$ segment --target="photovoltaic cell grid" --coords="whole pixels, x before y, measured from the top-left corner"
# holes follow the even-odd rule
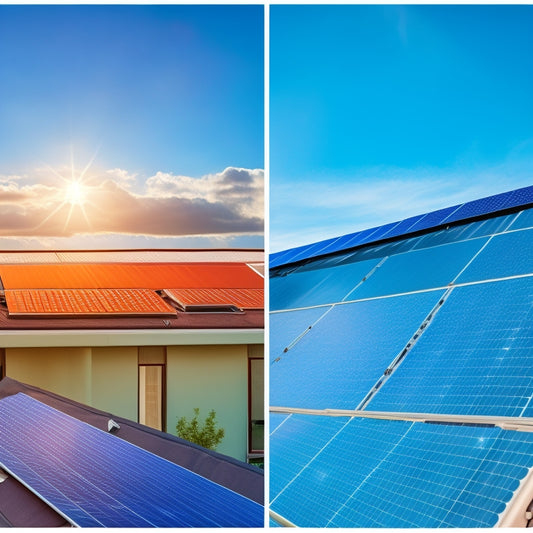
[[[271,446],[271,463],[279,466],[272,474],[273,487],[271,509],[301,527],[384,527],[391,528],[414,527],[489,527],[495,525],[519,484],[533,465],[533,434],[502,430],[498,428],[428,424],[387,420],[334,418],[294,415],[277,430]]]
[[[520,189],[504,193],[429,213],[421,217],[405,230],[405,234],[434,228],[447,223],[455,222],[494,213],[503,210],[526,206],[533,203],[533,185]],[[333,239],[328,240],[276,253],[270,255],[270,267],[272,268],[329,253],[339,252],[355,246],[372,243],[385,238],[402,235],[394,230],[406,221],[399,222]]]
[[[44,316],[48,317],[73,315],[78,316],[136,315],[167,316],[176,316],[176,310],[166,303],[153,291],[146,289],[128,289],[70,290],[5,290],[6,302],[10,316]]]
[[[290,290],[288,279],[296,272],[312,271],[332,264],[343,265],[363,258],[377,258],[390,255],[349,297],[354,299],[428,287],[446,277],[430,270],[447,269],[457,258],[453,252],[462,249],[465,253],[459,263],[468,264],[456,283],[473,283],[477,285],[455,287],[429,324],[418,332],[415,344],[379,388],[365,410],[533,417],[533,373],[531,359],[533,348],[532,231],[513,231],[532,227],[533,209],[489,218],[386,244],[379,244],[332,257],[313,260],[288,273],[286,287]],[[337,434],[330,426],[331,417],[278,414],[271,440],[272,510],[301,526],[384,527],[483,527],[494,524],[530,467],[533,450],[530,434],[477,426],[445,424],[432,426],[443,433],[442,441],[432,432],[420,441],[418,433],[430,425],[418,423],[397,441],[371,472],[366,474],[364,486],[354,492],[349,481],[365,454],[356,452],[343,468],[343,458],[362,442],[359,431],[343,441],[353,422]],[[352,340],[349,332],[359,321],[344,322],[344,330],[327,328],[329,316],[336,312],[336,306],[277,361],[283,363],[292,355],[300,355],[300,367],[291,368],[291,377],[283,376],[286,382],[307,369],[304,365],[328,353],[321,371],[329,375],[331,362],[338,350],[360,352],[360,345]],[[448,221],[531,203],[532,187],[472,205],[447,209]],[[394,434],[397,421],[368,420],[365,424],[379,424],[371,451]],[[314,381],[293,382],[292,399],[309,397]],[[291,450],[301,447],[314,458],[302,467],[302,455],[292,459]],[[466,243],[437,258],[439,244]],[[328,246],[354,244],[354,235],[338,238]],[[380,328],[363,336],[362,343],[372,343],[382,332]],[[344,359],[345,374],[358,371],[358,365]],[[328,399],[328,406],[311,401],[307,407],[316,409],[334,407]],[[278,393],[272,393],[271,405],[285,405]],[[280,330],[271,324],[271,342],[284,327],[280,318]],[[395,324],[402,311],[387,314],[390,323]],[[312,343],[312,331],[330,339]],[[489,450],[484,458],[475,454],[476,445]],[[341,381],[330,384],[330,390],[341,383],[339,397],[345,396]],[[419,230],[424,216],[410,228]],[[424,463],[429,456],[436,457],[435,463]],[[417,258],[411,250],[424,250]],[[453,495],[444,500],[438,498],[449,493]],[[364,238],[376,232],[368,230]],[[290,314],[274,313],[272,317]],[[517,277],[500,281],[484,281]]]
[[[320,409],[324,408],[355,409],[416,332],[419,326],[439,301],[445,291],[433,291],[396,297],[356,302],[336,306],[319,321],[285,353],[272,363],[270,369],[270,405],[278,406]],[[277,334],[276,324],[271,322],[271,338]],[[389,320],[391,316],[395,317],[394,321]]]
[[[527,277],[455,288],[417,343],[371,401],[366,409],[373,410],[473,415],[510,416],[533,416],[533,277]]]
[[[334,266],[327,266],[323,268],[310,270],[300,269],[286,276],[274,277],[270,279],[270,310],[287,309],[328,304],[342,301],[372,270],[378,263],[379,259],[376,259],[349,264]]]
[[[84,527],[261,527],[263,523],[263,508],[258,504],[177,465],[49,407],[20,393],[0,400],[0,464],[74,524]]]

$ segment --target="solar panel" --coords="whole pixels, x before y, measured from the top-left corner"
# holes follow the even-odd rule
[[[104,316],[113,315],[130,316],[134,315],[169,316],[176,316],[176,310],[166,303],[153,291],[146,289],[87,289],[75,290],[69,289],[61,290],[5,290],[5,297],[10,317],[33,316],[60,317],[72,315],[77,316]]]
[[[460,277],[456,280],[460,283],[499,278],[533,273],[533,239],[533,229],[505,233],[494,236],[487,245]]]
[[[533,186],[531,186],[454,206],[381,226],[349,234],[344,236],[302,246],[271,255],[270,267],[275,268],[282,265],[326,254],[342,251],[354,247],[376,242],[380,240],[425,230],[429,230],[445,224],[454,223],[507,209],[515,208],[533,203]]]
[[[285,478],[281,486],[273,486],[271,508],[300,527],[379,527],[396,528],[419,527],[494,527],[519,484],[533,465],[533,434],[501,430],[497,428],[432,424],[355,418],[347,423],[345,418],[332,423],[324,417],[294,415],[276,433],[278,443],[271,443],[271,476]],[[306,454],[310,459],[303,466],[299,446],[290,446],[290,442],[298,436],[305,446],[307,437],[315,447]],[[321,427],[322,435],[323,444],[316,436]]]
[[[175,464],[60,412],[23,394],[19,393],[0,400],[0,464],[72,523],[82,527],[263,527],[263,508],[258,504]]]
[[[304,267],[299,268],[288,276],[270,277],[270,310],[277,310],[328,304],[342,301],[372,270],[379,263],[378,258],[354,263],[309,270]]]
[[[533,228],[533,209],[529,209],[521,212],[520,214],[513,223],[510,228],[511,230],[518,229],[522,229]]]
[[[32,265],[0,265],[0,277],[5,289],[105,289],[132,289],[141,288],[157,290],[169,288],[264,288],[264,279],[244,263],[121,263],[77,264],[72,263]]]
[[[270,349],[271,361],[274,361],[283,354],[285,349],[289,346],[308,330],[316,321],[328,311],[328,308],[312,308],[303,310],[275,313],[270,316]]]
[[[387,298],[337,305],[318,322],[286,353],[281,355],[278,360],[272,363],[270,370],[270,405],[321,409],[325,408],[354,409],[364,398],[395,358],[403,349],[441,297],[445,291],[433,291],[426,293],[411,294],[394,298]],[[271,338],[283,330],[285,326],[276,329],[276,323],[270,322]],[[301,323],[297,330],[303,331]]]
[[[532,405],[533,373],[533,278],[519,278],[503,281],[455,288],[416,344],[367,406],[368,410],[507,416],[522,416],[525,408]]]
[[[486,237],[477,239],[438,246],[391,256],[363,283],[357,288],[351,296],[353,298],[365,298],[390,294],[396,294],[445,286],[452,282],[455,278],[487,241]]]
[[[217,306],[233,306],[242,309],[264,309],[264,289],[168,289],[164,292],[182,307],[185,311],[193,311],[198,308]]]

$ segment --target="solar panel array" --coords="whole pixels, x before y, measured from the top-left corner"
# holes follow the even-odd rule
[[[452,223],[495,213],[533,204],[533,185],[524,188],[469,202],[390,224],[303,246],[272,254],[270,258],[270,267],[274,268],[327,254],[343,251],[355,247],[374,243],[378,241],[428,230]]]
[[[533,186],[412,219],[388,228],[365,233],[366,237],[392,235],[395,227],[405,233],[402,238],[353,249],[356,236],[339,238],[337,245],[351,248],[334,256],[318,257],[300,263],[291,250],[282,262],[282,254],[272,259],[280,265],[270,271],[270,298],[271,510],[288,522],[307,527],[485,527],[497,525],[513,502],[519,486],[533,468],[533,433],[510,429],[493,417],[533,418],[533,208]],[[333,410],[350,409],[350,416],[334,416]],[[434,230],[413,234],[425,225]],[[445,229],[443,220],[458,223]],[[319,242],[312,253],[326,249]],[[516,206],[516,212],[504,211]]]
[[[0,399],[0,465],[55,509],[74,525],[88,527],[262,527],[264,519],[263,506],[160,457],[60,412],[22,393]]]

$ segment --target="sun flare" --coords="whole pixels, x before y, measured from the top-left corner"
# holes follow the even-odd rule
[[[71,181],[67,186],[66,190],[65,201],[72,206],[82,206],[85,202],[86,198],[86,194],[85,187],[78,181]]]

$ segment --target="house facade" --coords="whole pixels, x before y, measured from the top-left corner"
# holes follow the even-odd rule
[[[214,408],[218,425],[225,429],[225,437],[216,450],[242,461],[261,462],[263,455],[263,253],[258,251],[117,251],[109,252],[4,253],[0,255],[0,277],[3,291],[0,312],[0,365],[2,375],[44,389],[98,409],[174,434],[179,417],[191,418],[198,407],[202,420]]]

